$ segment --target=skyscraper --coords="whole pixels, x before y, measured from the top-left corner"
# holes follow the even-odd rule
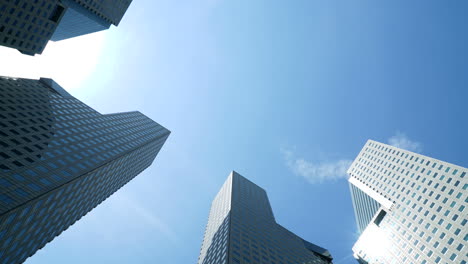
[[[0,263],[21,263],[120,188],[150,165],[171,132],[139,112],[132,112],[103,115],[74,98],[52,80],[43,78],[36,80],[0,77]]]
[[[281,264],[296,264],[300,263],[309,264],[317,263],[324,264],[331,263],[332,257],[328,251],[303,239],[276,223],[266,192],[261,188],[235,172],[231,173],[212,203],[201,249],[198,264],[270,263]]]
[[[468,215],[466,209],[468,201],[468,181],[466,175],[468,169],[395,147],[369,140],[365,145],[351,166],[348,171],[350,177],[349,181],[358,228],[361,232],[360,237],[353,247],[354,256],[362,263],[420,263],[424,264],[443,263],[466,264],[468,260],[468,232],[467,223]]]
[[[118,25],[132,1],[133,0],[24,0],[0,0],[0,45],[17,49],[24,54],[32,55],[41,53],[49,40],[57,41],[103,30],[108,29],[111,24]]]

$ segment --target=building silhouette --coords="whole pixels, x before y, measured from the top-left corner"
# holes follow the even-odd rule
[[[107,29],[113,24],[117,26],[131,3],[132,0],[20,0],[0,0],[0,45],[17,49],[24,54],[30,55],[41,54],[49,40],[57,41],[95,32]]]
[[[303,263],[308,264],[326,264],[331,263],[332,257],[328,251],[303,239],[276,223],[266,192],[261,188],[235,172],[231,173],[212,203],[201,249],[197,264],[220,264],[249,263],[253,264],[260,263],[291,264]]]
[[[0,77],[0,263],[20,263],[33,254],[141,172],[151,164],[171,132],[139,112],[131,112],[103,115],[73,97],[52,80],[43,78],[36,80]]]
[[[360,237],[353,247],[354,256],[361,263],[419,263],[424,264],[443,263],[466,264],[468,260],[468,252],[467,248],[468,234],[467,222],[468,216],[466,209],[468,201],[468,181],[466,175],[468,169],[395,147],[369,140],[365,145],[351,166],[348,171],[350,188]]]

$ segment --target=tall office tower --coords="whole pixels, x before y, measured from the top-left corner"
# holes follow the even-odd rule
[[[0,0],[0,45],[17,49],[24,54],[32,55],[41,53],[49,40],[57,41],[103,30],[108,29],[111,24],[118,25],[132,1],[133,0]]]
[[[242,263],[257,264],[264,263],[287,264],[313,264],[317,263],[324,264],[331,263],[332,258],[327,250],[308,242],[276,223],[266,192],[261,188],[235,172],[231,173],[212,203],[201,249],[198,264],[227,264]]]
[[[468,169],[381,143],[369,140],[365,145],[351,166],[348,171],[351,194],[360,236],[353,248],[354,255],[360,263],[416,263],[426,264],[441,263],[466,264],[468,260],[468,230],[467,225],[468,181],[466,176]]]
[[[167,138],[170,132],[166,129],[139,112],[132,112],[103,115],[71,96],[51,79],[30,80],[0,77],[0,263],[20,263],[33,254],[141,172],[151,164]]]

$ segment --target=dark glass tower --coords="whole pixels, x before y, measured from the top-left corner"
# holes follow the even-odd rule
[[[103,115],[71,96],[51,79],[30,80],[0,77],[0,263],[21,263],[120,188],[150,165],[153,161],[171,132],[139,112],[132,112]]]
[[[199,258],[197,264],[257,264],[264,263],[287,264],[329,264],[332,260],[330,253],[326,250],[303,239],[276,223],[266,192],[261,188],[235,172],[231,173],[212,203]]]
[[[133,0],[19,0],[0,0],[0,45],[17,49],[24,54],[32,55],[41,53],[49,40],[57,41],[103,30],[108,29],[111,24],[118,25],[132,1]]]

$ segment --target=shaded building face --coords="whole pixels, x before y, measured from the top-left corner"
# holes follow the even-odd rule
[[[360,237],[353,247],[354,256],[362,263],[449,263],[464,264],[468,261],[467,248],[468,235],[466,206],[468,202],[468,181],[466,175],[468,169],[455,165],[381,143],[369,140],[363,148],[349,169],[349,179],[358,228],[361,232]]]
[[[48,0],[34,1],[28,0],[8,1],[2,0],[0,3],[0,45],[16,49],[25,54],[29,55],[40,54],[53,34],[61,18],[66,7],[57,0]]]
[[[103,115],[74,98],[50,79],[33,80],[8,78],[1,77],[0,83],[0,263],[19,263],[23,261],[100,203],[151,164],[167,138],[170,132],[155,122],[138,112]]]
[[[84,7],[92,13],[94,13],[108,22],[117,26],[120,22],[126,11],[131,4],[132,0],[60,0],[66,2],[74,2]]]
[[[131,3],[131,0],[39,0],[35,1],[27,0],[4,0],[0,2],[0,45],[17,49],[24,54],[30,55],[41,54],[49,40],[57,41],[95,32],[108,29],[112,23],[117,26]]]
[[[280,225],[276,223],[266,192],[261,188],[235,172],[232,172],[215,198],[212,204],[199,258],[198,264],[247,263],[275,263],[279,264],[302,263],[331,263],[332,258],[327,250],[304,240]]]

